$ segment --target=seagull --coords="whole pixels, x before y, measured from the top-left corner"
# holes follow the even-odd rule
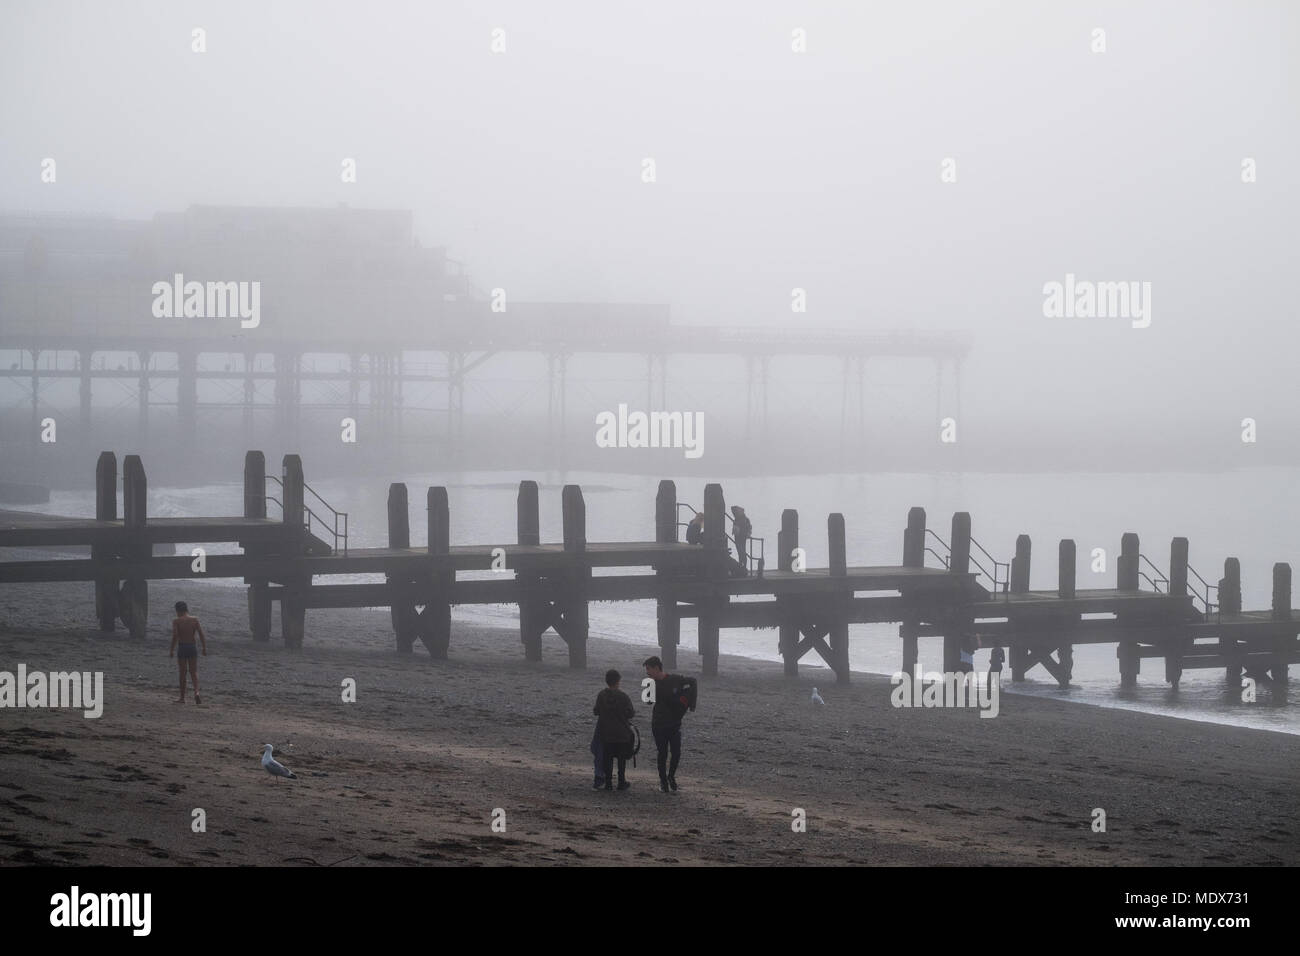
[[[297,779],[295,774],[272,757],[273,745],[268,743],[264,745],[265,749],[261,761],[262,767],[269,773],[274,776],[286,777],[292,779]]]
[[[817,688],[813,687],[811,700],[815,704],[824,706],[825,702],[818,692]]]

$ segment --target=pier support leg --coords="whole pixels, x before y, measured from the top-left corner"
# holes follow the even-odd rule
[[[248,587],[249,623],[252,639],[256,642],[265,642],[270,640],[272,625],[272,603],[269,587],[265,581],[255,581]]]
[[[697,620],[698,632],[698,651],[703,660],[703,675],[709,677],[715,677],[718,673],[720,639],[720,630],[717,618],[711,609],[701,607],[700,615]]]
[[[144,579],[127,579],[122,585],[117,597],[119,612],[133,639],[142,639],[146,636],[148,615],[148,582]]]
[[[1022,644],[1010,643],[1008,655],[1013,682],[1023,682],[1028,668],[1028,655],[1027,650]]]
[[[790,623],[781,623],[779,627],[779,650],[784,660],[784,675],[788,678],[797,678],[799,674],[799,630],[796,624]]]
[[[429,603],[417,616],[417,634],[433,659],[444,660],[448,658],[449,645],[451,633],[451,605],[445,602]]]
[[[657,629],[660,654],[664,669],[670,671],[677,666],[677,647],[680,642],[680,618],[677,612],[675,600],[659,599],[657,603]]]
[[[286,648],[296,650],[301,648],[305,634],[306,605],[301,591],[296,589],[286,589],[281,598],[281,624],[283,643]]]
[[[902,640],[903,655],[902,670],[911,677],[915,677],[919,656],[917,625],[915,621],[907,621],[900,625],[900,636]]]
[[[1131,641],[1124,641],[1117,646],[1116,653],[1119,663],[1121,683],[1121,689],[1133,689],[1137,686],[1140,669],[1140,655],[1138,643]]]

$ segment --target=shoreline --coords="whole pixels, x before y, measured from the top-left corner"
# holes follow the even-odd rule
[[[197,864],[730,864],[1264,864],[1300,864],[1300,738],[1096,706],[1085,710],[1031,695],[1006,695],[994,720],[964,710],[897,710],[890,705],[888,679],[863,673],[844,689],[807,674],[788,682],[779,665],[724,654],[721,677],[702,681],[699,710],[684,722],[680,795],[658,793],[647,708],[636,702],[643,747],[626,794],[591,791],[590,709],[606,667],[618,667],[631,690],[652,647],[592,638],[587,671],[569,671],[561,642],[549,636],[540,665],[523,661],[516,632],[456,622],[449,661],[395,655],[387,613],[370,609],[315,613],[302,651],[250,642],[241,593],[209,584],[186,594],[209,634],[209,657],[199,659],[205,706],[173,706],[175,666],[166,656],[168,615],[153,614],[143,643],[65,624],[87,606],[86,585],[0,587],[0,669],[103,670],[107,702],[98,721],[70,711],[0,709],[0,749],[8,770],[0,795],[0,858],[10,863]],[[257,764],[265,741],[300,779],[275,781]],[[683,645],[678,671],[699,674],[699,657]],[[357,680],[357,703],[341,703],[343,678]],[[207,833],[189,828],[195,807],[206,811]],[[1092,811],[1107,811],[1107,833],[1092,832]],[[791,830],[796,808],[807,814],[807,833]],[[496,808],[506,814],[506,833],[490,829]],[[810,703],[816,683],[827,706]]]

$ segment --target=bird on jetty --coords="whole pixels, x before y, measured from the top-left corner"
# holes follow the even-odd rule
[[[813,704],[818,705],[825,706],[825,702],[818,692],[817,688],[813,686],[811,699]]]
[[[290,770],[281,764],[272,757],[273,745],[268,743],[264,745],[265,749],[261,761],[262,767],[269,773],[274,776],[296,779],[296,775]]]

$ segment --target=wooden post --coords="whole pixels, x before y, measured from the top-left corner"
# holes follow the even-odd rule
[[[1140,549],[1139,538],[1136,533],[1129,532],[1122,535],[1120,556],[1117,562],[1117,588],[1122,591],[1139,591],[1139,559]],[[1130,690],[1136,688],[1141,665],[1140,646],[1136,640],[1120,640],[1115,651],[1119,662],[1122,689]],[[1123,624],[1126,616],[1117,614],[1117,624]]]
[[[418,617],[417,634],[433,659],[447,660],[451,631],[451,602],[455,574],[454,570],[437,571],[433,571],[434,594]],[[449,510],[447,488],[439,486],[429,488],[426,495],[427,515],[427,548],[431,556],[443,557],[449,554],[450,542]]]
[[[1071,539],[1064,539],[1059,542],[1058,581],[1058,597],[1072,601],[1076,596],[1077,569],[1076,564],[1077,555],[1075,542]],[[1058,683],[1063,688],[1067,687],[1072,674],[1073,658],[1073,643],[1063,640],[1058,644],[1057,653],[1061,672],[1058,676]],[[1064,628],[1079,618],[1071,611],[1067,618],[1063,616],[1061,624]],[[1067,633],[1062,629],[1061,634]]]
[[[538,574],[522,572],[516,569],[516,580],[521,590],[519,605],[520,634],[525,652],[525,660],[539,662],[542,658],[541,636],[546,627],[542,622],[545,609],[539,606],[538,599],[523,593],[535,589],[540,580]],[[540,544],[538,493],[537,482],[530,480],[522,480],[519,485],[517,500],[517,543],[522,546],[535,546]]]
[[[708,578],[729,573],[729,565],[724,518],[725,504],[721,484],[708,483],[704,492],[704,521],[703,544],[704,548],[715,553],[720,559],[711,563]],[[703,675],[717,676],[720,651],[720,640],[719,603],[724,607],[727,599],[710,597],[699,602],[697,622],[698,636],[698,650],[703,660]]]
[[[1137,534],[1132,532],[1122,534],[1121,543],[1121,551],[1117,566],[1117,588],[1121,590],[1134,591],[1139,589],[1139,539]]]
[[[1010,575],[1009,591],[1013,594],[1029,593],[1030,588],[1032,552],[1032,543],[1029,535],[1022,534],[1017,537]],[[1008,661],[1013,682],[1023,681],[1028,668],[1028,654],[1023,635],[1011,635],[1008,639]]]
[[[830,615],[829,642],[833,660],[828,662],[836,673],[838,685],[850,683],[848,618],[849,606],[852,599],[852,591],[833,593],[830,603]],[[845,578],[847,573],[845,521],[842,513],[831,513],[828,518],[828,537],[829,571],[831,577]]]
[[[1290,563],[1276,563],[1273,568],[1272,619],[1279,622],[1290,622],[1292,618],[1292,575]],[[1294,630],[1280,630],[1276,636],[1270,668],[1270,675],[1276,688],[1286,688],[1289,682],[1288,663],[1288,652],[1294,636]]]
[[[1169,578],[1169,593],[1171,597],[1184,598],[1188,595],[1188,540],[1183,537],[1176,537],[1171,540]],[[1177,689],[1181,680],[1185,635],[1181,628],[1174,627],[1166,644],[1165,665],[1167,682]]]
[[[267,518],[265,455],[262,451],[250,450],[245,454],[244,473],[244,518],[252,520],[263,520]],[[272,609],[268,578],[261,576],[248,577],[248,603],[250,631],[255,642],[268,641],[270,637]],[[245,555],[262,557],[272,552],[263,547],[244,544]]]
[[[113,548],[106,544],[92,544],[91,556],[97,563],[95,585],[95,605],[100,631],[113,632],[119,612],[118,603],[118,586],[116,574],[104,574],[99,564],[117,558]],[[116,521],[118,516],[117,505],[117,462],[114,452],[105,451],[100,453],[96,466],[96,521]]]
[[[902,565],[909,568],[924,568],[926,529],[926,513],[924,508],[915,506],[909,509],[904,536]],[[905,611],[899,628],[903,657],[902,670],[908,674],[914,676],[919,656],[918,636],[919,626],[919,619],[915,613]]]
[[[1181,598],[1188,594],[1188,566],[1189,548],[1188,539],[1184,537],[1174,537],[1171,542],[1171,552],[1169,574],[1169,592],[1171,596]]]
[[[412,653],[417,630],[417,615],[415,604],[404,596],[405,586],[412,583],[391,572],[385,575],[389,586],[390,602],[390,615],[396,639],[396,647],[399,654],[408,655]],[[388,548],[405,550],[410,548],[409,499],[407,486],[403,483],[390,483],[387,503]]]
[[[123,522],[125,531],[125,557],[131,562],[146,562],[152,557],[152,546],[144,537],[147,520],[147,480],[140,455],[128,455],[124,460]],[[118,596],[119,611],[133,638],[140,639],[146,635],[148,620],[148,583],[145,577],[127,577]]]
[[[971,521],[969,513],[959,512],[953,515],[950,550],[949,569],[950,573],[969,574],[970,558]],[[948,673],[958,672],[960,668],[961,645],[967,634],[967,622],[964,615],[958,612],[949,616],[950,623],[943,637],[943,670]]]
[[[1058,596],[1063,599],[1073,600],[1076,595],[1076,543],[1071,539],[1061,539],[1059,546]]]
[[[907,526],[904,533],[903,566],[917,568],[924,566],[924,555],[926,531],[926,513],[923,507],[912,507],[908,513]]]
[[[284,552],[286,560],[293,562],[294,570],[285,576],[281,595],[281,627],[284,646],[289,649],[301,648],[305,635],[306,593],[312,578],[296,570],[305,552],[306,523],[304,474],[301,458],[295,454],[285,454],[282,459],[282,492],[283,496]]]
[[[657,637],[664,668],[669,671],[677,666],[677,647],[680,641],[680,621],[676,597],[671,594],[671,578],[662,567],[655,571],[661,594],[656,600]],[[675,484],[672,480],[661,480],[658,487],[655,509],[656,541],[662,544],[679,544],[677,522],[677,494]]]
[[[792,679],[798,676],[798,655],[797,651],[799,640],[798,615],[799,603],[790,597],[777,596],[778,621],[778,649],[783,658],[785,676]],[[778,534],[778,571],[794,573],[794,551],[799,548],[799,523],[797,509],[785,509],[782,513],[780,530]]]
[[[1219,612],[1220,622],[1225,617],[1237,617],[1241,611],[1241,585],[1239,560],[1230,556],[1224,562],[1224,576],[1218,581]],[[1238,641],[1220,631],[1219,642],[1219,651],[1226,663],[1225,675],[1227,683],[1235,688],[1240,689],[1243,668]]]
[[[1030,535],[1022,534],[1017,537],[1015,545],[1015,553],[1011,565],[1009,591],[1014,594],[1029,592],[1032,547]]]
[[[589,634],[588,582],[591,576],[591,567],[586,562],[585,553],[587,544],[585,502],[579,485],[571,484],[562,488],[562,504],[564,551],[574,557],[575,564],[568,574],[563,602],[564,641],[568,644],[570,669],[586,669],[586,646]]]

